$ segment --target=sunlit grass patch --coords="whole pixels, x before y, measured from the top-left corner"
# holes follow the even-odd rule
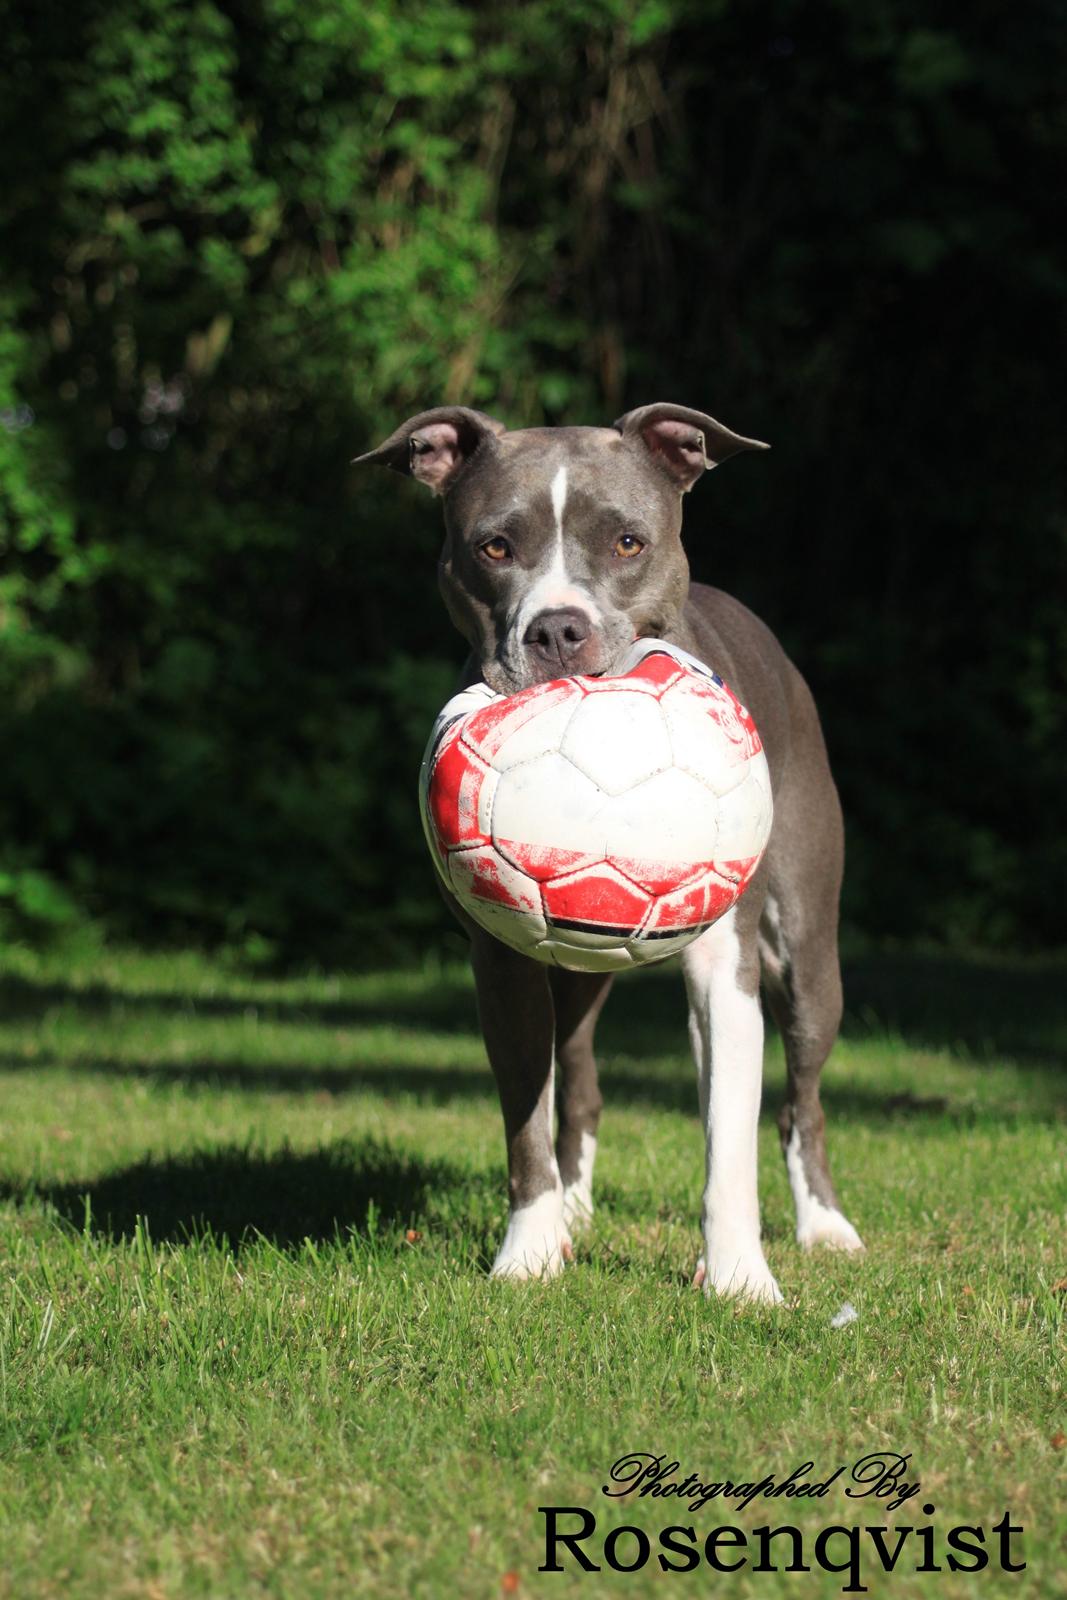
[[[197,958],[99,952],[72,966],[16,952],[0,968],[0,1401],[0,1495],[5,1577],[13,1592],[32,1595],[498,1595],[505,1573],[517,1573],[521,1593],[593,1593],[609,1576],[542,1575],[541,1504],[589,1505],[607,1527],[629,1521],[653,1533],[671,1518],[655,1500],[609,1504],[599,1492],[613,1460],[627,1450],[665,1451],[700,1474],[784,1473],[808,1458],[826,1470],[878,1448],[907,1451],[940,1526],[994,1521],[1007,1507],[1025,1527],[1026,1583],[1051,1594],[1063,1575],[1063,1320],[1067,1275],[1062,1067],[1055,972],[1026,983],[1027,1007],[994,1023],[999,1057],[989,1051],[992,973],[977,971],[974,1035],[961,972],[919,962],[905,974],[924,1002],[909,1009],[907,984],[876,993],[881,1010],[855,1011],[825,1078],[831,1149],[840,1191],[869,1248],[861,1260],[799,1252],[771,1114],[783,1074],[779,1045],[771,1039],[760,1173],[767,1249],[789,1304],[775,1313],[705,1301],[686,1287],[695,1257],[702,1159],[678,978],[654,976],[621,985],[603,1024],[605,1111],[596,1220],[562,1281],[515,1290],[483,1276],[505,1215],[502,1133],[465,970],[260,979]],[[805,1534],[867,1513],[841,1497],[790,1509]],[[726,1579],[735,1595],[778,1593],[797,1577],[739,1572]],[[888,1595],[924,1594],[931,1577],[904,1570],[875,1580]],[[628,1594],[660,1592],[653,1568],[610,1580]],[[695,1520],[756,1525],[757,1506],[742,1515],[706,1507]],[[841,1579],[813,1572],[803,1593],[838,1593]],[[942,1573],[947,1593],[970,1593],[983,1579]],[[874,968],[856,973],[850,995],[888,982]],[[858,1318],[839,1330],[830,1321],[847,1300]]]

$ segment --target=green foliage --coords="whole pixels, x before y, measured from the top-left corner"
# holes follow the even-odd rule
[[[0,214],[0,868],[43,873],[86,912],[123,932],[259,940],[280,951],[366,951],[368,935],[407,942],[442,926],[410,799],[421,738],[459,658],[433,589],[436,513],[408,488],[349,473],[346,462],[412,411],[445,399],[471,401],[519,422],[608,420],[626,405],[665,395],[709,409],[776,444],[772,459],[700,490],[688,509],[693,566],[766,614],[815,682],[852,824],[851,918],[869,932],[992,940],[1058,937],[1067,863],[1053,797],[1064,788],[1063,467],[1045,382],[1063,335],[1064,276],[1054,200],[1067,137],[1058,99],[1063,32],[1052,0],[1019,14],[1007,39],[990,0],[958,20],[900,0],[806,6],[798,0],[545,0],[491,9],[430,0],[367,6],[359,0],[90,0],[76,10],[8,7],[2,109],[7,155]]]
[[[42,929],[55,930],[66,928],[78,920],[77,908],[68,894],[47,875],[31,869],[18,871],[0,871],[0,933],[16,938],[25,932],[36,933]]]

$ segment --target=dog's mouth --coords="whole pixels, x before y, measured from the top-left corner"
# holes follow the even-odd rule
[[[577,666],[560,665],[555,671],[549,668],[533,671],[512,672],[496,658],[482,663],[482,679],[497,693],[510,696],[547,683],[574,678],[600,679],[610,674],[609,669],[602,667],[592,671],[583,671]]]
[[[632,646],[633,634],[632,623],[598,628],[589,638],[567,647],[567,640],[560,652],[531,649],[528,640],[519,638],[509,631],[482,660],[482,677],[499,694],[512,695],[544,683],[571,678],[602,679],[616,675]]]

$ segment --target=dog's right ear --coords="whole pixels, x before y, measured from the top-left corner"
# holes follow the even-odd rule
[[[427,485],[436,496],[446,494],[468,461],[483,444],[506,432],[505,424],[480,412],[464,407],[439,407],[410,418],[377,448],[356,458],[352,464],[375,463],[414,477]]]

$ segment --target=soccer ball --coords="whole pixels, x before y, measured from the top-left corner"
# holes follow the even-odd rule
[[[423,763],[420,791],[427,840],[441,880],[469,916],[504,943],[539,961],[575,970],[610,971],[661,960],[685,947],[736,903],[756,870],[770,834],[772,803],[767,764],[753,719],[720,677],[686,653],[662,642],[643,640],[636,645],[622,675],[606,678],[574,677],[545,683],[504,698],[480,683],[453,698],[438,718]]]

